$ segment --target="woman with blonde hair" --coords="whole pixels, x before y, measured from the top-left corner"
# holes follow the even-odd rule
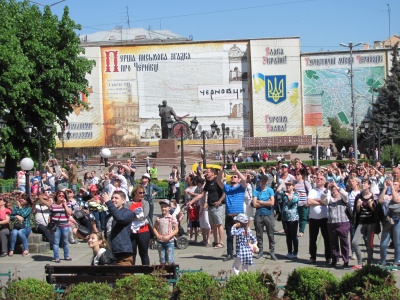
[[[90,234],[88,242],[88,246],[93,250],[93,256],[92,260],[91,265],[115,265],[115,259],[112,253],[108,248],[108,244],[102,232],[98,232],[94,233],[94,232]]]

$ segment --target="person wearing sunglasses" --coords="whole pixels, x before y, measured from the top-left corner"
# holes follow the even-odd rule
[[[218,186],[224,191],[226,195],[225,216],[225,225],[227,244],[227,255],[224,259],[224,261],[233,260],[233,250],[234,248],[233,243],[234,237],[231,232],[232,227],[234,226],[236,222],[234,219],[237,215],[244,213],[244,200],[246,188],[247,186],[246,177],[237,169],[236,164],[233,164],[231,170],[233,174],[231,178],[231,185],[227,185],[224,181],[225,177],[224,167],[222,166],[218,174],[217,179]]]
[[[133,265],[135,265],[137,250],[139,251],[139,255],[141,259],[142,265],[150,265],[150,261],[148,253],[148,250],[150,242],[150,234],[148,217],[149,215],[150,207],[148,202],[144,200],[145,192],[145,188],[141,185],[135,185],[132,191],[131,195],[133,200],[129,208],[134,214],[133,221],[131,229],[130,240],[132,245],[133,257]]]
[[[63,191],[58,191],[55,195],[52,203],[50,207],[51,212],[50,217],[51,221],[56,223],[57,225],[54,231],[54,237],[53,248],[54,260],[56,263],[60,263],[59,255],[60,241],[62,237],[63,243],[64,258],[66,261],[70,261],[73,259],[69,257],[69,246],[68,239],[70,230],[69,221],[69,216],[73,213],[70,205],[67,201],[67,194]]]

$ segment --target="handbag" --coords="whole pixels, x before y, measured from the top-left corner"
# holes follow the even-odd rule
[[[47,225],[48,226],[46,226],[49,231],[55,231],[58,225],[58,221],[56,221],[52,219]]]
[[[14,220],[14,224],[13,228],[18,230],[23,229],[25,228],[25,224],[24,221],[20,222],[22,221],[18,221],[20,220],[16,218]]]
[[[91,233],[89,229],[84,226],[80,225],[79,225],[78,229],[78,233],[83,236],[86,237]]]
[[[55,231],[58,225],[59,221],[61,217],[61,213],[57,221],[52,219],[50,221],[47,225],[48,226],[46,226],[49,231]]]

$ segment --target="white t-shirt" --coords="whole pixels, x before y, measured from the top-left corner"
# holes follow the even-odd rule
[[[50,209],[46,206],[45,205],[41,205],[38,203],[36,203],[35,208],[35,220],[36,224],[40,224],[46,226],[47,226],[49,218],[50,213]]]
[[[309,218],[315,219],[319,219],[328,218],[328,210],[327,206],[323,205],[318,205],[316,206],[309,206]],[[321,194],[323,193],[324,189],[324,187],[320,190],[316,188],[312,189],[309,193],[308,198],[313,199],[321,199]]]

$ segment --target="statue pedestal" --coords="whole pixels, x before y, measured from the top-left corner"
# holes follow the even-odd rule
[[[177,141],[174,139],[160,139],[159,142],[159,151],[157,154],[157,158],[178,158],[180,155],[178,151],[177,145]]]

